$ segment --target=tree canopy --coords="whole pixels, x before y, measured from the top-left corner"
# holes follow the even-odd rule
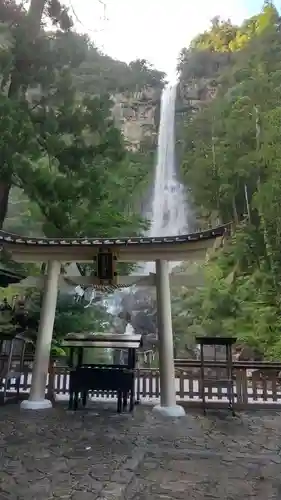
[[[203,78],[210,78],[220,75],[224,69],[234,65],[238,55],[239,58],[241,52],[254,42],[253,41],[258,39],[279,26],[279,14],[272,2],[265,2],[262,11],[258,14],[244,21],[241,26],[234,25],[230,20],[223,20],[218,16],[212,19],[211,24],[211,28],[193,39],[188,48],[183,48],[179,56],[178,67],[180,78],[185,80]]]

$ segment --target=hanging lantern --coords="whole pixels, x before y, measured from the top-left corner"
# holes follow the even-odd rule
[[[101,248],[95,258],[96,264],[96,279],[94,284],[99,285],[117,285],[117,275],[116,268],[117,256],[109,249],[105,249]]]

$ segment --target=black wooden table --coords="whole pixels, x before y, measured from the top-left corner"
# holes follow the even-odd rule
[[[70,370],[69,393],[69,409],[77,410],[80,399],[82,402],[82,406],[86,406],[89,393],[93,391],[107,391],[117,394],[117,411],[121,412],[127,408],[128,400],[129,395],[129,410],[132,411],[134,407],[135,385],[136,350],[140,347],[142,342],[141,335],[114,334],[104,333],[102,334],[69,334],[63,342],[63,346],[69,348],[70,354],[69,358]],[[118,349],[127,350],[128,354],[126,364],[110,364],[84,363],[84,357],[85,349],[95,349],[97,348]]]

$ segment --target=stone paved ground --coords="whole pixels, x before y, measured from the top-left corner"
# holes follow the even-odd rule
[[[281,500],[281,417],[279,413],[258,412],[250,414],[242,413],[235,419],[225,413],[213,412],[204,417],[199,411],[191,413],[179,421],[166,420],[152,413],[150,408],[137,407],[134,415],[115,415],[114,407],[95,404],[87,411],[82,411],[75,414],[67,412],[64,406],[58,405],[56,409],[37,413],[21,412],[17,406],[0,407],[0,500],[44,500],[59,499],[82,500],[188,500],[237,500],[247,499],[266,500]]]

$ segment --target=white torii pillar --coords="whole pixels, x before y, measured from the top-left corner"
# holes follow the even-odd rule
[[[45,276],[45,282],[43,300],[41,310],[39,328],[36,343],[36,347],[32,375],[32,381],[29,399],[25,400],[21,403],[21,408],[31,410],[37,410],[51,408],[53,403],[45,398],[45,393],[51,347],[57,300],[58,290],[58,284],[61,266],[60,262],[56,261],[49,261],[47,267],[47,273]]]
[[[173,348],[173,333],[172,326],[171,303],[169,276],[169,265],[168,261],[162,260],[156,260],[156,282],[157,304],[158,337],[159,341],[159,360],[160,382],[160,405],[155,406],[154,410],[166,416],[173,417],[180,417],[185,415],[184,409],[180,406],[176,404],[175,374]]]

